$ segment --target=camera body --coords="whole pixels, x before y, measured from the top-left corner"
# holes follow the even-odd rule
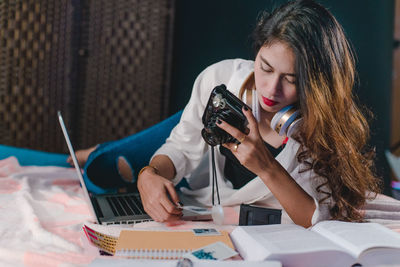
[[[212,91],[203,115],[202,120],[204,127],[201,132],[202,136],[207,143],[212,146],[220,145],[226,143],[239,143],[236,139],[216,125],[217,120],[219,119],[223,120],[244,133],[246,133],[248,122],[241,109],[246,106],[251,109],[237,97],[229,91],[227,90],[225,84],[220,85],[215,87]]]

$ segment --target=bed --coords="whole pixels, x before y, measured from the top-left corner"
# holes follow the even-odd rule
[[[108,256],[100,255],[97,249],[89,243],[82,230],[82,225],[86,223],[92,225],[89,210],[86,204],[74,169],[69,167],[51,166],[21,166],[16,157],[8,157],[0,161],[0,218],[1,222],[0,235],[0,266],[85,266],[97,259],[110,257]],[[400,233],[400,201],[380,194],[377,199],[367,204],[364,211],[366,219],[380,223]],[[189,228],[199,224],[205,227],[206,222],[191,223],[187,222],[180,222],[172,224],[162,224],[154,222],[138,224],[134,227],[158,227],[170,229],[180,229]],[[227,211],[227,223],[236,223],[238,219],[237,209],[230,207]],[[225,229],[232,229],[233,225],[226,225]],[[102,230],[104,226],[97,226],[97,230]],[[113,228],[117,233],[121,228]]]

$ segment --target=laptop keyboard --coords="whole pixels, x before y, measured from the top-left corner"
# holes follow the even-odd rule
[[[145,214],[144,208],[143,207],[139,196],[137,195],[127,195],[125,196],[112,196],[106,197],[106,199],[110,206],[115,216],[119,216],[140,215]]]

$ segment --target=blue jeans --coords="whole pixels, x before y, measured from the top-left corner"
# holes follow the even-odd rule
[[[84,167],[84,177],[86,185],[89,191],[96,194],[114,192],[120,187],[136,188],[137,176],[142,167],[148,165],[150,158],[159,147],[163,144],[173,128],[179,122],[182,112],[181,111],[149,128],[137,133],[122,139],[101,144],[90,155]],[[133,175],[133,180],[129,182],[122,178],[118,169],[118,160],[122,157],[130,167]]]

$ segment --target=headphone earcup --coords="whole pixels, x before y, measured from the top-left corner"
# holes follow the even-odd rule
[[[296,132],[296,130],[299,126],[301,124],[302,118],[296,118],[289,126],[287,129],[286,137],[287,135],[287,137],[291,137],[294,132]]]
[[[300,121],[299,115],[300,115],[299,111],[294,108],[294,106],[286,106],[275,114],[271,121],[271,128],[275,131],[281,136],[285,135],[289,137],[291,136],[291,135],[297,127]]]

